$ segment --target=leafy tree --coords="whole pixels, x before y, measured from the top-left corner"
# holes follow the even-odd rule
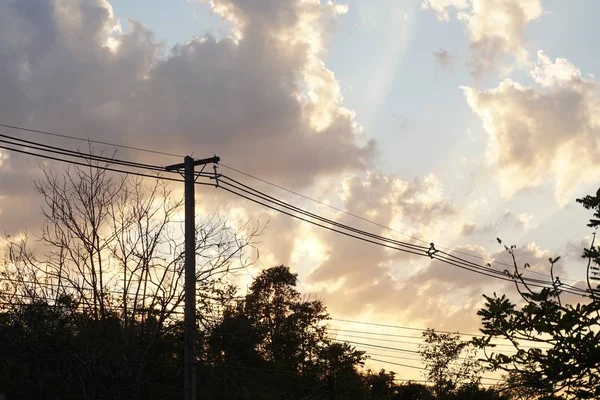
[[[435,400],[435,396],[432,391],[429,387],[419,383],[412,382],[408,382],[398,386],[396,390],[397,394],[397,398],[403,400]]]
[[[477,343],[483,347],[489,347],[490,340],[496,338],[509,340],[515,346],[516,354],[490,353],[487,358],[491,369],[508,372],[507,389],[521,398],[551,398],[555,396],[563,396],[568,399],[583,399],[600,398],[600,349],[598,345],[600,338],[600,300],[597,289],[593,284],[594,274],[600,266],[599,247],[592,242],[590,248],[584,250],[583,257],[588,258],[588,295],[576,304],[570,304],[564,298],[565,287],[557,276],[551,287],[535,288],[523,281],[523,268],[519,268],[514,256],[513,247],[507,248],[513,257],[515,272],[510,274],[522,298],[522,302],[518,304],[503,296],[485,296],[486,304],[478,313],[482,319],[484,339]],[[586,208],[595,212],[588,226],[596,229],[600,224],[600,189],[595,195],[576,200]],[[533,343],[538,346],[526,349],[523,343]],[[554,277],[554,264],[558,259],[549,259]]]
[[[395,374],[392,372],[387,372],[382,370],[377,373],[367,371],[364,378],[368,389],[369,399],[390,400],[397,398],[397,386],[395,382]]]
[[[207,335],[208,348],[207,361],[223,371],[218,373],[222,381],[229,377],[229,385],[235,385],[237,393],[246,393],[247,398],[275,398],[279,395],[292,399],[307,396],[307,387],[324,389],[333,384],[333,390],[349,387],[349,375],[355,377],[355,385],[361,382],[355,368],[362,363],[364,353],[355,350],[347,344],[333,343],[327,338],[327,327],[325,323],[328,318],[325,308],[320,301],[303,299],[296,289],[297,275],[290,272],[289,267],[277,266],[263,271],[252,283],[247,294],[231,307],[225,310],[221,321]],[[252,397],[262,392],[257,387],[269,387],[269,393],[262,393],[260,397]],[[237,371],[231,371],[231,366],[237,366]]]
[[[438,397],[446,396],[463,386],[478,387],[482,370],[482,368],[477,358],[477,348],[469,341],[463,341],[458,333],[439,333],[432,329],[427,329],[423,334],[424,342],[420,347],[420,354],[427,369],[426,376],[434,385],[434,390]]]

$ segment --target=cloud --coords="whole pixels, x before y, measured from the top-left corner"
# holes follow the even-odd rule
[[[343,191],[341,195],[346,210],[351,213],[362,215],[382,226],[388,226],[402,234],[372,225],[359,224],[356,219],[346,214],[340,214],[335,217],[337,222],[365,229],[376,234],[407,242],[415,242],[409,236],[419,236],[429,228],[438,225],[439,220],[454,214],[454,206],[444,194],[441,184],[433,175],[409,183],[398,178],[381,174],[370,174],[365,177],[354,176],[343,180]],[[388,271],[389,262],[402,256],[397,251],[366,243],[357,243],[355,239],[349,238],[333,233],[322,231],[317,233],[321,239],[330,248],[327,260],[314,270],[309,277],[311,283],[336,281],[342,275],[346,281],[345,287],[350,289],[370,283],[364,279],[377,280]],[[373,272],[379,269],[383,275]],[[345,249],[343,252],[337,249]]]
[[[438,19],[445,21],[449,21],[450,15],[448,9],[452,7],[458,10],[463,10],[469,8],[470,4],[469,4],[468,0],[422,0],[422,9],[430,9],[436,12]]]
[[[454,56],[444,49],[440,49],[440,50],[434,52],[433,55],[437,65],[442,68],[447,68],[451,66],[453,64],[454,60]]]
[[[374,321],[387,318],[390,323],[406,324],[464,331],[477,331],[480,321],[476,313],[483,305],[482,294],[503,293],[518,297],[514,284],[433,260],[405,255],[337,235],[314,232],[325,248],[323,260],[306,279],[312,291],[325,301],[332,313],[367,318]],[[373,174],[366,177],[354,177],[344,181],[343,207],[348,210],[362,210],[362,214],[385,226],[394,226],[394,221],[403,221],[397,230],[414,237],[441,238],[461,234],[452,231],[462,216],[448,200],[434,181],[405,182],[386,176]],[[541,248],[534,242],[515,249],[515,257],[520,268],[528,262],[527,277],[550,280],[548,258],[558,255]],[[478,245],[463,245],[452,248],[451,253],[484,266],[489,262],[498,271],[513,270],[511,256],[503,250],[492,252]],[[508,227],[526,228],[530,219],[529,215],[506,212],[494,222],[488,225],[474,225],[471,235]],[[364,226],[375,233],[401,240],[411,240],[402,234],[394,238],[394,233],[384,229],[374,231],[372,226]],[[340,214],[337,220],[357,226],[357,221]],[[558,263],[555,272],[561,276],[565,274],[564,259]]]
[[[520,230],[524,230],[529,228],[529,225],[532,218],[532,215],[524,213],[516,214],[510,211],[505,211],[495,222],[487,224],[481,224],[473,222],[467,222],[462,225],[462,233],[464,236],[485,235],[498,235],[503,229],[510,228],[516,228]]]
[[[325,231],[318,230],[313,233],[325,249],[323,260],[308,275],[306,281],[312,291],[317,293],[334,313],[342,313],[353,315],[366,311],[395,313],[402,314],[400,305],[418,294],[420,288],[403,285],[401,276],[407,277],[417,267],[419,262],[427,262],[422,258]],[[368,218],[378,224],[391,227],[394,231],[362,222],[346,214],[338,213],[332,217],[337,221],[400,241],[424,244],[412,238],[425,237],[431,238],[439,235],[456,211],[453,203],[446,197],[439,181],[432,175],[412,181],[405,181],[395,177],[375,173],[365,176],[354,176],[344,180],[340,196],[345,210]]]
[[[456,9],[458,19],[466,24],[469,37],[471,50],[470,66],[474,77],[479,78],[484,74],[494,70],[498,64],[503,61],[507,55],[512,55],[519,63],[524,64],[528,58],[527,50],[523,46],[525,28],[531,22],[541,17],[543,9],[541,0],[423,0],[422,5],[424,9],[430,9],[436,12],[439,20],[446,21],[450,19],[449,9]]]
[[[339,200],[344,209],[414,237],[438,238],[462,227],[453,221],[457,207],[448,199],[439,180],[433,174],[411,182],[378,173],[356,175],[372,168],[378,147],[365,137],[352,111],[344,107],[339,82],[324,62],[327,40],[338,16],[347,10],[330,2],[279,0],[214,0],[209,3],[213,10],[233,24],[233,34],[220,40],[207,35],[167,50],[140,22],[130,21],[128,30],[121,27],[106,1],[25,1],[0,3],[0,121],[74,135],[198,156],[221,155],[223,162],[292,188],[311,188],[325,180],[346,175]],[[474,320],[479,298],[468,298],[460,305],[453,296],[459,291],[479,292],[489,281],[423,260],[335,234],[301,227],[299,223],[286,217],[265,213],[259,215],[271,218],[271,226],[263,238],[267,262],[294,262],[293,258],[302,258],[302,250],[318,249],[319,265],[308,274],[307,281],[316,288],[333,310],[355,313],[368,309],[440,325]],[[0,216],[3,232],[35,227],[38,205],[30,179],[36,172],[39,161],[11,154],[0,163]],[[563,83],[566,75],[541,64],[536,78],[547,92],[570,90],[571,86]],[[226,212],[240,206],[252,216],[256,209],[240,203],[234,198],[203,192],[199,200],[205,208],[220,203]],[[331,213],[335,220],[400,240],[413,241],[410,237],[360,222],[344,213]],[[165,164],[181,160],[119,152],[121,158],[137,157],[142,161]],[[483,92],[472,91],[472,106],[501,119],[485,106]],[[476,20],[477,10],[474,1],[461,9]],[[431,1],[431,8],[445,9],[443,3]],[[72,142],[56,140],[51,143],[71,147]],[[469,247],[470,251],[484,253],[483,249]]]
[[[179,154],[192,153],[199,157],[219,154],[224,164],[234,165],[285,185],[298,188],[310,186],[321,177],[365,169],[372,164],[377,146],[365,137],[351,110],[344,107],[339,83],[323,61],[328,36],[334,28],[336,16],[346,11],[344,6],[313,1],[258,1],[216,0],[209,3],[213,10],[233,23],[234,34],[219,40],[207,35],[165,51],[164,46],[139,22],[129,21],[129,31],[124,34],[108,2],[100,0],[81,2],[73,0],[26,0],[0,3],[0,92],[0,121],[84,137],[152,148]],[[122,158],[135,157],[158,164],[167,164],[175,160],[120,152]],[[5,193],[0,208],[6,216],[12,214],[18,206],[8,200],[10,193]],[[7,168],[19,157],[13,156],[0,167],[3,182],[12,169]],[[69,141],[55,144],[73,146]]]
[[[556,199],[562,204],[572,200],[572,193],[577,184],[590,181],[600,166],[600,129],[598,93],[598,85],[595,80],[584,78],[578,69],[564,59],[551,60],[542,52],[538,52],[537,62],[530,73],[538,86],[525,86],[511,80],[505,80],[494,88],[482,91],[469,87],[463,89],[470,107],[480,118],[489,137],[487,156],[488,161],[497,167],[497,178],[504,198],[509,198],[523,189],[539,186],[548,177],[554,178]]]

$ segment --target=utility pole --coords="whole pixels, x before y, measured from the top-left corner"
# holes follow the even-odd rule
[[[327,377],[328,396],[330,400],[336,400],[335,376],[332,372],[331,372]]]
[[[184,400],[196,400],[196,383],[197,379],[195,346],[196,320],[195,310],[196,300],[196,273],[195,250],[196,246],[195,225],[195,185],[196,179],[195,166],[200,165],[206,166],[206,164],[219,162],[220,158],[216,156],[204,159],[194,160],[191,156],[186,156],[183,163],[167,166],[164,170],[171,171],[184,169],[184,175],[185,187],[184,191],[185,201],[185,245],[184,274],[185,278],[184,337]]]

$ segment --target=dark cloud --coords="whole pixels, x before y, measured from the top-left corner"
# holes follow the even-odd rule
[[[444,68],[448,68],[452,66],[454,62],[454,56],[444,49],[440,49],[440,50],[434,52],[433,55],[436,63],[439,67]]]
[[[163,47],[140,22],[130,21],[130,33],[122,34],[109,4],[102,0],[87,1],[24,0],[0,3],[0,89],[0,121],[83,137],[153,148],[179,154],[193,153],[198,157],[219,154],[225,164],[231,164],[292,187],[307,187],[322,177],[369,167],[375,154],[375,144],[363,137],[351,111],[343,107],[338,82],[320,59],[324,44],[336,16],[344,10],[335,5],[287,1],[212,1],[213,10],[234,23],[234,36],[218,40],[208,35],[174,47],[165,57]],[[158,164],[168,164],[175,159],[121,152],[120,157],[135,157]],[[0,208],[5,215],[18,212],[5,188]],[[10,180],[11,166],[19,156],[13,156],[0,167],[0,180]],[[74,146],[72,142],[51,140],[55,144]],[[28,134],[6,131],[23,137],[40,139]]]

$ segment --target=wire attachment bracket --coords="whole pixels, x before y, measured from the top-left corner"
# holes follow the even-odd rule
[[[426,252],[428,256],[432,259],[433,259],[433,257],[438,251],[435,247],[434,243],[430,243],[430,247]]]
[[[213,166],[214,176],[210,178],[215,180],[215,187],[218,188],[219,188],[219,179],[222,175],[217,172],[219,167],[218,161],[213,162]],[[216,158],[216,155],[215,156]]]

